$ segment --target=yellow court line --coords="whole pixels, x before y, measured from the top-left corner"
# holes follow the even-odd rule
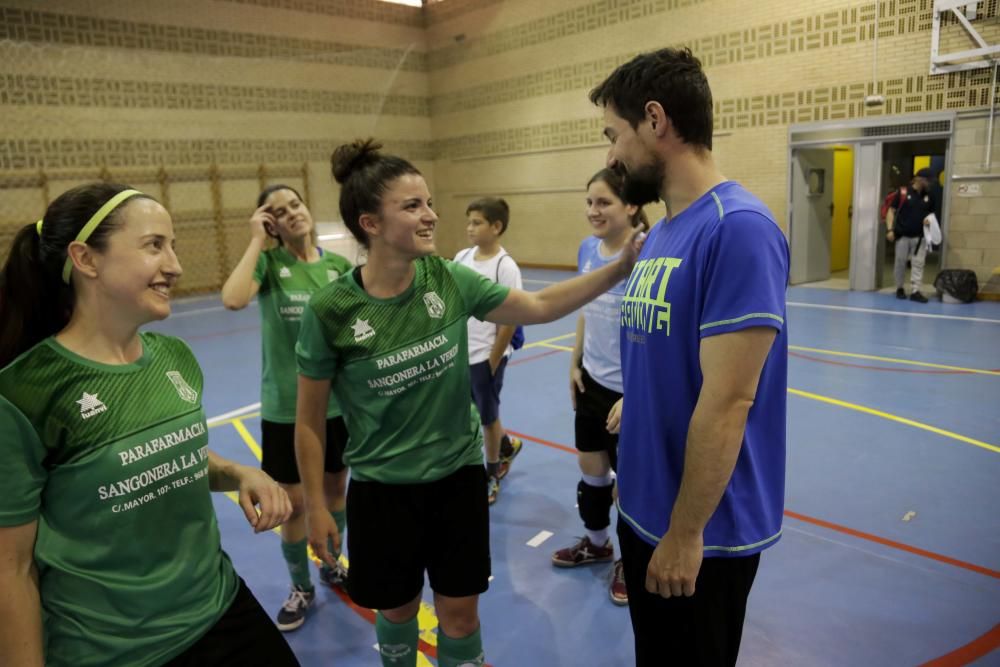
[[[240,418],[234,418],[232,424],[240,435],[247,446],[253,453],[259,461],[262,459],[262,452],[260,447],[253,437],[246,428],[242,421],[242,417]]]
[[[834,405],[868,414],[937,434],[991,451],[1000,453],[1000,446],[994,445],[920,422],[895,415],[857,404],[792,388],[787,389],[790,394]]]
[[[574,336],[576,335],[574,331],[573,333],[566,334],[546,339],[525,344],[522,349],[542,346],[546,346],[550,343]]]
[[[827,355],[878,361],[889,363],[902,364],[978,374],[1000,376],[1000,371],[970,368],[889,357],[846,352],[816,348],[789,345],[790,350],[815,353]]]
[[[251,412],[223,420],[208,423],[208,428],[213,428],[224,425],[233,424],[237,421],[245,419],[258,417],[262,414],[259,412]]]
[[[956,433],[942,429],[910,419],[857,404],[792,388],[786,389],[791,394],[861,412],[924,430],[991,451],[1000,453],[1000,447]],[[572,351],[572,348],[547,344],[544,340],[539,345],[556,349]],[[822,351],[812,348],[799,348],[814,351]],[[902,363],[908,363],[904,361],[896,360]],[[922,362],[916,363],[923,366]],[[851,353],[842,353],[846,355]]]

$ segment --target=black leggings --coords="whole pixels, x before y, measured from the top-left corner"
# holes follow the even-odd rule
[[[207,633],[188,649],[167,663],[163,667],[299,667],[299,663],[291,649],[280,632],[241,578],[238,592],[233,602],[225,613]]]

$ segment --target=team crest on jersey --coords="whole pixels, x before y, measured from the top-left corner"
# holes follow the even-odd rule
[[[339,271],[335,270],[327,269],[327,278],[330,283],[338,279],[340,275]]]
[[[80,406],[80,416],[84,421],[96,415],[107,411],[107,406],[98,398],[97,394],[91,394],[83,392],[82,398],[76,401]]]
[[[436,319],[440,319],[443,315],[445,311],[445,305],[443,301],[436,292],[431,291],[425,294],[423,298],[429,317]]]
[[[368,339],[374,337],[375,331],[366,320],[362,320],[358,318],[355,323],[351,326],[353,330],[355,341],[360,342]]]
[[[289,278],[293,275],[290,270],[286,265],[279,270],[279,277],[284,278]]]
[[[190,403],[196,403],[198,398],[198,394],[183,378],[178,371],[168,371],[166,374],[176,389],[181,399]]]

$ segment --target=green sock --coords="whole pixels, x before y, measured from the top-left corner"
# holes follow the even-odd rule
[[[308,539],[304,539],[294,543],[282,541],[281,543],[282,553],[286,563],[293,585],[298,586],[308,591],[313,589],[309,567],[307,547]]]
[[[376,616],[375,630],[379,646],[379,651],[383,667],[415,667],[417,663],[418,632],[419,632],[418,622],[416,617],[407,622],[400,624],[393,623],[387,619],[379,612]]]
[[[335,558],[338,558],[345,544],[346,537],[345,533],[346,527],[346,510],[330,510],[330,513],[334,520],[337,526],[341,541],[341,550],[334,550],[332,539],[328,539],[328,549]],[[322,567],[326,568],[330,567],[324,563]]]
[[[480,629],[478,628],[471,635],[458,639],[450,638],[439,630],[438,635],[438,667],[479,667],[486,664],[482,644]]]

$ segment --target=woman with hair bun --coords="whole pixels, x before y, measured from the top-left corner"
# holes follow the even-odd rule
[[[434,233],[438,220],[424,176],[407,160],[380,152],[381,145],[371,139],[338,146],[331,159],[333,175],[341,186],[339,207],[346,226],[368,251],[368,263],[313,294],[303,318],[297,349],[299,376],[296,447],[305,493],[309,543],[320,557],[331,562],[326,540],[340,541],[336,525],[325,510],[321,487],[327,399],[331,389],[343,410],[350,438],[344,457],[352,472],[347,501],[351,571],[347,589],[357,604],[377,610],[376,630],[383,666],[416,665],[418,633],[417,616],[426,571],[432,589],[439,623],[438,656],[440,667],[485,664],[478,613],[478,596],[487,590],[490,573],[489,518],[482,453],[482,433],[470,400],[466,323],[472,317],[500,324],[544,323],[566,315],[622,280],[632,268],[642,240],[633,235],[617,260],[603,268],[532,293],[499,285],[463,266],[436,256]]]
[[[138,329],[170,315],[170,294],[181,275],[171,217],[156,200],[125,186],[97,182],[69,190],[51,203],[43,219],[19,230],[0,279],[0,525],[0,664],[25,667],[95,667],[108,665],[192,667],[199,665],[291,667],[299,662],[222,551],[219,529],[209,491],[239,491],[239,503],[255,532],[267,531],[286,520],[292,509],[286,493],[262,471],[223,459],[208,450],[208,432],[202,403],[203,375],[196,359],[183,340]]]

